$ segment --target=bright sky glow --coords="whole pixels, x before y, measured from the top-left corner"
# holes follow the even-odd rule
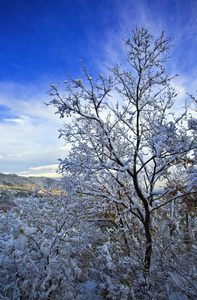
[[[54,113],[53,107],[47,107],[43,104],[51,100],[47,94],[50,83],[66,80],[65,71],[71,74],[75,78],[80,78],[80,59],[82,59],[92,77],[96,74],[105,72],[107,66],[112,66],[124,58],[124,45],[121,39],[129,37],[131,30],[138,26],[146,26],[156,37],[164,30],[168,36],[174,38],[174,47],[171,52],[171,59],[169,60],[168,71],[173,74],[178,73],[179,75],[174,84],[179,94],[180,101],[186,97],[186,92],[195,93],[197,85],[197,0],[138,0],[55,0],[1,0],[0,11],[0,159],[0,172],[13,173],[24,175],[55,176],[59,157],[64,158],[68,152],[68,148],[64,146],[63,140],[58,140],[58,130],[63,123]]]

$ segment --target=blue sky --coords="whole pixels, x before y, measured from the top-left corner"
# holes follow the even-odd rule
[[[84,0],[0,0],[0,172],[11,173],[22,175],[41,175],[54,176],[58,163],[57,159],[65,157],[68,152],[63,141],[58,139],[58,130],[63,122],[55,115],[52,107],[47,107],[43,104],[50,100],[47,94],[49,83],[55,83],[65,79],[65,71],[77,78],[81,77],[79,60],[82,59],[92,77],[99,72],[105,72],[106,68],[124,59],[124,49],[123,38],[128,38],[132,29],[143,26],[147,27],[153,35],[157,36],[164,30],[166,35],[174,38],[174,45],[167,69],[172,74],[178,73],[179,75],[174,84],[179,94],[179,102],[186,98],[186,91],[193,93],[197,90],[197,0],[191,0],[184,1],[178,0]]]

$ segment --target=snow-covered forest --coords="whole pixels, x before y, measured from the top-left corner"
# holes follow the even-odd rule
[[[61,118],[65,119],[65,123],[59,134],[71,148],[69,155],[60,161],[59,171],[62,175],[62,193],[58,195],[49,191],[44,195],[33,195],[26,199],[16,199],[16,206],[9,210],[1,212],[0,224],[1,236],[0,244],[1,278],[0,292],[2,299],[161,299],[197,299],[197,265],[196,256],[197,252],[196,205],[197,183],[196,163],[197,153],[197,121],[196,117],[197,101],[194,95],[185,95],[185,102],[178,103],[180,109],[177,113],[174,109],[176,101],[179,101],[178,92],[173,89],[172,83],[176,76],[171,76],[166,72],[165,64],[169,57],[172,40],[163,33],[156,39],[144,28],[136,28],[129,39],[124,41],[126,52],[126,62],[122,65],[116,65],[93,79],[81,61],[82,79],[74,79],[67,73],[67,79],[61,84],[51,84],[49,95],[53,98],[48,105],[53,105]]]

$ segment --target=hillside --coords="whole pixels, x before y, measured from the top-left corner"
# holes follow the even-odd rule
[[[15,174],[6,174],[0,173],[0,208],[4,207],[8,208],[8,207],[13,205],[13,200],[18,197],[26,197],[30,196],[35,189],[40,188],[47,188],[55,190],[59,190],[60,188],[60,183],[58,180],[50,178],[42,177],[27,177],[19,176]]]
[[[59,181],[55,179],[43,177],[29,177],[19,176],[15,174],[6,174],[0,173],[0,184],[1,186],[20,187],[33,187],[31,188],[43,187],[47,186],[50,188],[57,188],[59,184]]]

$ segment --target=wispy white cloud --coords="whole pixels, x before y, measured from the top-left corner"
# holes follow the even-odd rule
[[[30,123],[31,121],[31,119],[27,116],[22,116],[24,115],[20,116],[20,114],[18,118],[5,118],[4,121],[9,122],[17,123],[18,124],[25,125],[26,123]]]
[[[0,172],[15,173],[29,171],[30,166],[34,167],[44,165],[53,165],[57,162],[58,158],[64,158],[68,149],[62,148],[64,144],[63,140],[58,139],[58,130],[62,127],[62,122],[56,114],[54,110],[51,106],[47,106],[43,103],[51,101],[44,92],[38,91],[37,87],[34,88],[22,85],[11,83],[5,84],[1,90],[2,83],[0,83],[0,104],[2,107],[0,114],[0,127],[1,137],[0,141],[1,157],[1,167]]]
[[[35,167],[29,167],[28,170],[19,172],[19,175],[24,176],[37,176],[54,177],[61,177],[61,175],[57,172],[58,168],[58,164],[54,164],[52,165],[41,166]]]
[[[41,171],[46,170],[44,171],[49,170],[57,170],[58,166],[58,164],[54,164],[52,165],[43,166],[35,167],[30,167],[29,170],[36,171]]]
[[[56,172],[50,172],[46,173],[48,172],[37,173],[33,173],[26,171],[28,172],[19,172],[18,174],[19,176],[30,177],[41,177],[56,178],[61,178],[61,175]]]
[[[54,114],[54,110],[52,106],[47,106],[47,108],[45,103],[48,103],[51,99],[47,94],[47,90],[50,87],[45,83],[43,83],[42,89],[36,85],[27,85],[19,84],[12,82],[0,82],[0,105],[4,106],[7,110],[8,116],[9,116],[8,121],[14,115],[13,121],[19,119],[23,119],[27,121],[35,121],[39,120],[42,121],[53,122],[57,124],[62,124],[58,117]]]
[[[7,154],[7,158],[22,158],[26,156],[31,154],[33,152],[31,151],[25,151],[27,152],[19,153],[15,153]]]

